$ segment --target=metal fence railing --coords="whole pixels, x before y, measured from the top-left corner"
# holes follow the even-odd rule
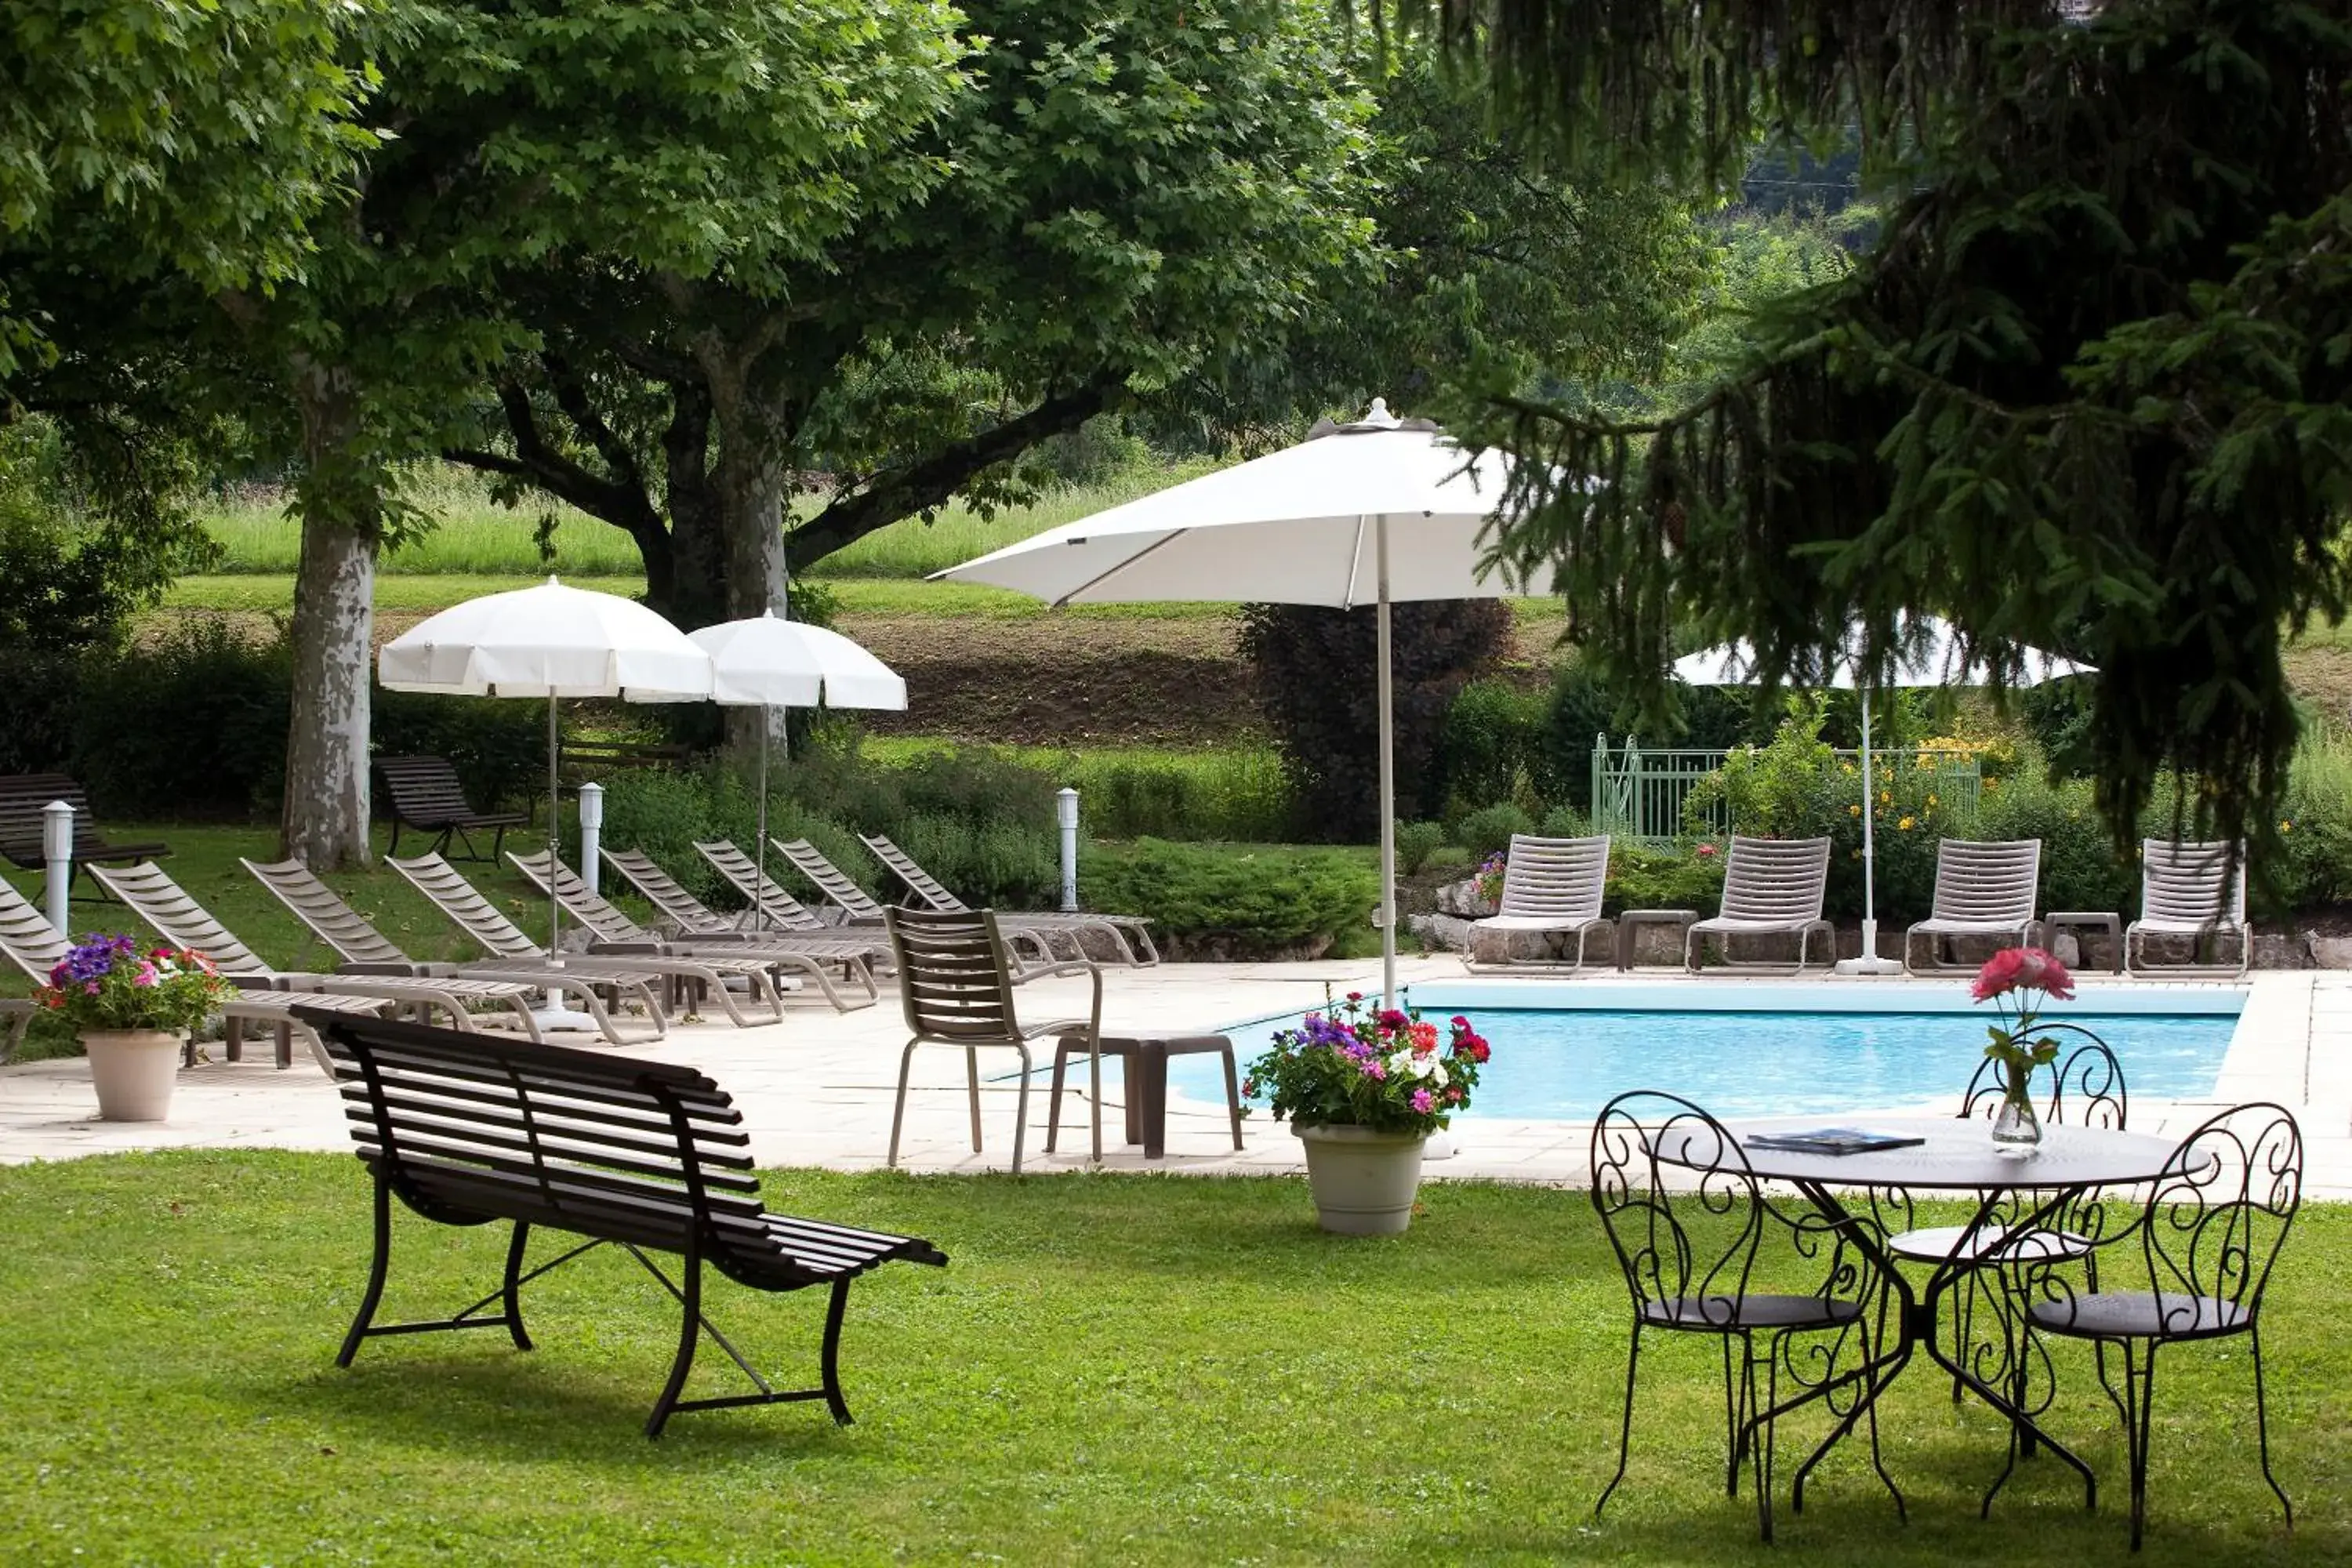
[[[1658,846],[1696,834],[1720,837],[1733,831],[1727,806],[1719,800],[1709,804],[1696,824],[1687,820],[1689,797],[1700,783],[1720,770],[1729,753],[1722,750],[1643,747],[1633,736],[1614,747],[1605,734],[1596,736],[1591,766],[1593,831]],[[1873,749],[1873,767],[1886,778],[1925,768],[1930,774],[1929,787],[1953,823],[1973,819],[1981,801],[1981,770],[1976,755],[1947,750]],[[1842,749],[1835,753],[1842,761],[1859,763],[1859,752]]]

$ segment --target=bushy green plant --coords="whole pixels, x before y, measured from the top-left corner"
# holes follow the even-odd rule
[[[2352,901],[2352,738],[2329,727],[2308,731],[2294,760],[2280,825],[2279,855],[2276,865],[2255,864],[2249,868],[2250,893],[2259,910],[2273,917],[2290,910]]]
[[[1080,792],[1083,821],[1091,835],[1120,838],[1148,837],[1254,842],[1277,841],[1289,837],[1297,826],[1288,783],[1278,759],[1270,751],[1220,748],[1181,757],[1146,757],[1120,752],[1097,756],[1075,754],[1062,765],[1062,776]]]
[[[2051,782],[2037,753],[2028,753],[2012,774],[1984,790],[1971,836],[1987,840],[2038,838],[2042,841],[2041,910],[2127,910],[2137,889],[2137,868],[2116,857],[2109,833],[2096,810],[2091,783],[2077,778]]]
[[[1593,830],[1589,817],[1572,805],[1559,805],[1552,807],[1546,813],[1539,826],[1539,832],[1545,837],[1561,838],[1590,837]]]
[[[1707,839],[1658,849],[1620,839],[1612,845],[1604,898],[1604,911],[1613,916],[1628,909],[1692,909],[1712,916],[1719,906],[1724,872],[1721,847]]]
[[[640,849],[704,901],[721,909],[738,907],[743,900],[695,850],[694,841],[725,838],[757,855],[757,794],[736,771],[720,765],[699,771],[630,769],[605,780],[604,842],[615,847]],[[887,897],[888,889],[876,863],[851,828],[782,794],[772,794],[768,819],[770,837],[785,840],[805,837],[854,880]],[[814,904],[820,900],[772,849],[767,857],[771,874]],[[566,853],[578,855],[576,826]]]
[[[1449,811],[1458,814],[1531,795],[1539,799],[1556,798],[1559,786],[1545,767],[1544,736],[1548,702],[1544,693],[1524,691],[1502,680],[1477,680],[1465,686],[1449,707],[1432,767],[1433,784],[1424,797],[1444,803]]]
[[[1507,850],[1512,835],[1534,833],[1536,826],[1528,813],[1517,805],[1507,803],[1486,806],[1465,816],[1454,827],[1454,840],[1479,859]]]
[[[275,805],[282,790],[285,743],[290,709],[291,657],[283,638],[254,643],[216,620],[192,621],[153,643],[93,654],[82,675],[70,765],[97,801],[110,814],[176,817],[242,817]]]
[[[1435,852],[1445,845],[1448,836],[1443,825],[1434,821],[1398,823],[1394,831],[1394,841],[1399,866],[1407,876],[1418,874]]]
[[[1144,838],[1124,853],[1090,852],[1081,863],[1081,896],[1089,908],[1150,916],[1172,953],[1243,958],[1320,953],[1344,934],[1366,929],[1379,894],[1377,875],[1369,868],[1339,852],[1271,848],[1237,853]]]
[[[1053,908],[1060,891],[1058,846],[1053,829],[1003,822],[976,824],[961,817],[936,815],[913,815],[889,835],[895,843],[961,899],[976,907],[1033,910]]]

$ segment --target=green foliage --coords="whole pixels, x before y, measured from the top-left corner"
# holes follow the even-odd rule
[[[1330,851],[1265,848],[1238,854],[1147,838],[1118,854],[1097,848],[1081,858],[1081,891],[1089,908],[1152,917],[1164,948],[1180,956],[1238,959],[1319,955],[1347,935],[1365,929],[1379,896],[1377,874],[1354,858]]]
[[[1516,805],[1502,803],[1469,813],[1456,823],[1452,839],[1468,851],[1474,859],[1481,859],[1507,849],[1512,835],[1534,833],[1536,824],[1528,813]]]
[[[1147,757],[1129,752],[1079,752],[1061,766],[1060,776],[1081,792],[1082,824],[1092,836],[1118,838],[1148,837],[1254,842],[1281,841],[1292,836],[1297,819],[1287,780],[1277,759],[1265,751],[1219,748]]]
[[[1482,679],[1465,684],[1449,707],[1432,764],[1431,799],[1454,816],[1486,805],[1526,798],[1551,800],[1563,798],[1565,782],[1545,764],[1550,760],[1543,742],[1550,704],[1542,693],[1527,691],[1502,680]]]
[[[1719,847],[1707,840],[1657,849],[1621,840],[1613,843],[1604,896],[1604,910],[1612,916],[1629,909],[1692,909],[1711,916],[1719,907],[1723,879],[1723,858]]]
[[[1429,861],[1432,856],[1450,840],[1444,824],[1435,821],[1399,822],[1394,828],[1394,845],[1400,868],[1406,876],[1417,875]]]
[[[117,514],[85,518],[69,510],[65,500],[89,475],[79,470],[58,424],[37,416],[0,425],[0,647],[9,655],[70,653],[115,641],[131,614],[156,603],[178,572],[202,567],[207,558],[202,535],[173,519],[142,529],[139,519]]]
[[[1560,838],[1589,837],[1592,834],[1592,826],[1589,817],[1573,806],[1562,805],[1554,806],[1545,814],[1538,831],[1544,837]]]
[[[2066,779],[2053,783],[2034,759],[2029,759],[2011,775],[1985,792],[1971,835],[1988,840],[2038,838],[2042,840],[2042,910],[2127,910],[2136,893],[2138,874],[2131,861],[2118,858],[2097,807],[2093,786],[2085,780]]]

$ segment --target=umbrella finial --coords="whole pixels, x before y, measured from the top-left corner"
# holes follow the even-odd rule
[[[1400,424],[1398,418],[1391,413],[1384,398],[1376,396],[1372,401],[1369,411],[1362,423],[1371,425],[1393,427]]]

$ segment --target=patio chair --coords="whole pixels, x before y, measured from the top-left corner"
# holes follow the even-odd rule
[[[1929,938],[1930,969],[1941,969],[1941,945],[1950,938],[1999,937],[2013,947],[2026,945],[2038,924],[2038,879],[2042,843],[2039,838],[1990,843],[1948,838],[1939,839],[1937,874],[1930,917],[1907,928],[1902,954],[1906,972],[1918,973],[1911,962],[1914,938]]]
[[[1829,838],[1781,840],[1734,837],[1730,842],[1719,915],[1691,924],[1685,937],[1685,967],[1698,973],[1707,936],[1724,939],[1727,970],[1767,966],[1728,963],[1729,939],[1735,936],[1794,934],[1801,945],[1794,973],[1803,973],[1812,934],[1817,931],[1831,938],[1834,958],[1834,928],[1822,916],[1831,847]]]
[[[2189,936],[2201,946],[2206,940],[2234,931],[2238,939],[2238,956],[2233,971],[2229,964],[2161,966],[2176,973],[2185,969],[2218,969],[2242,977],[2250,963],[2252,931],[2246,917],[2246,883],[2243,847],[2222,841],[2181,842],[2149,838],[2142,846],[2143,894],[2141,917],[2127,927],[2123,939],[2124,965],[2127,972],[2151,972],[2145,957],[2145,938],[2149,935]],[[2139,939],[2140,958],[2135,970],[2135,938]]]
[[[2126,1268],[2145,1289],[2098,1288],[2078,1296],[2061,1275],[2037,1269],[2029,1284],[2027,1320],[2035,1332],[2091,1342],[2121,1352],[2124,1385],[2117,1391],[2100,1362],[2101,1381],[2126,1429],[2130,1481],[2132,1548],[2140,1548],[2144,1529],[2156,1359],[2163,1345],[2245,1338],[2252,1365],[2259,1461],[2265,1480],[2293,1523],[2292,1503],[2271,1470],[2260,1325],[2266,1284],[2300,1205],[2304,1150],[2296,1119],[2282,1105],[2262,1102],[2235,1107],[2211,1117],[2182,1140],[2136,1218],[2099,1244],[2109,1256],[2109,1273]]]
[[[86,792],[77,781],[64,773],[29,773],[0,777],[0,854],[22,869],[37,870],[45,868],[45,809],[51,802],[62,800],[73,808],[73,862],[77,877],[87,865],[168,858],[171,847],[158,840],[113,845],[100,836]]]
[[[817,888],[846,925],[877,925],[883,922],[885,907],[806,839],[784,841],[772,838],[769,842]],[[1010,942],[1028,948],[1034,958],[1025,963],[1051,964],[1061,961],[1051,943],[1049,931],[1038,929],[1017,916],[1000,916],[999,930]]]
[[[468,1004],[502,1008],[535,1040],[539,1031],[530,1010],[537,988],[519,982],[470,977],[360,976],[277,969],[240,941],[152,861],[122,868],[92,868],[91,876],[148,925],[176,945],[204,953],[233,982],[257,989],[278,989],[373,996],[413,1009],[424,1023],[434,1009],[446,1016],[452,1028],[462,1032],[476,1026]]]
[[[866,963],[877,944],[864,938],[782,932],[756,934],[748,932],[688,933],[678,939],[641,925],[586,885],[577,874],[544,849],[527,855],[509,851],[508,858],[542,894],[551,891],[606,952],[650,951],[695,960],[730,973],[768,974],[771,991],[778,991],[773,972],[787,968],[813,977],[836,1011],[847,1012],[874,1005],[879,994]],[[845,1000],[833,984],[827,964],[839,964],[846,975],[862,983],[866,994],[861,1001]]]
[[[266,1026],[275,1033],[277,1067],[290,1067],[292,1040],[299,1037],[323,1069],[332,1072],[332,1064],[315,1031],[293,1014],[293,1007],[302,1005],[378,1016],[392,1005],[385,1000],[367,996],[244,990],[223,1005],[226,1053],[231,1060],[241,1059],[244,1028],[254,1024]],[[50,972],[68,956],[70,945],[48,922],[43,914],[4,879],[0,879],[0,952],[36,983],[47,984]]]
[[[997,911],[1000,926],[1043,932],[1095,931],[1104,933],[1116,945],[1124,963],[1139,967],[1154,966],[1161,960],[1149,934],[1150,917],[1087,911]],[[898,877],[924,906],[944,912],[969,912],[971,907],[956,896],[889,838],[879,835],[861,835],[861,839],[892,874]],[[1136,942],[1141,943],[1142,956],[1137,956]]]
[[[341,973],[428,977],[462,977],[518,983],[542,993],[572,997],[583,1005],[604,1039],[615,1046],[665,1037],[667,1022],[655,987],[666,978],[654,973],[602,968],[590,976],[577,967],[554,967],[542,959],[515,957],[490,963],[459,964],[413,960],[297,859],[263,864],[248,858],[239,862],[320,941],[339,955]],[[651,1026],[644,1034],[624,1034],[612,1009],[623,995],[634,995],[645,1008]]]
[[[770,965],[761,962],[742,964],[643,952],[607,954],[595,952],[551,954],[524,933],[441,857],[428,855],[405,859],[386,856],[386,863],[434,903],[435,907],[499,963],[559,963],[562,972],[602,982],[611,976],[626,976],[635,982],[657,982],[673,992],[684,984],[718,996],[730,1022],[739,1026],[782,1020],[782,1005],[766,975]],[[742,978],[772,1016],[764,1021],[746,1016],[725,989],[727,977]]]
[[[494,861],[502,848],[503,832],[528,820],[524,813],[479,811],[470,804],[454,764],[446,757],[435,755],[377,757],[373,764],[384,787],[383,798],[394,823],[390,853],[397,854],[402,826],[438,835],[430,847],[431,852],[446,856],[453,836],[464,841],[467,859]],[[492,853],[481,856],[470,837],[470,829],[489,829],[494,835]]]
[[[1012,1164],[1015,1175],[1021,1169],[1031,1072],[1030,1041],[1044,1037],[1082,1037],[1088,1049],[1094,1158],[1101,1154],[1100,1068],[1102,977],[1099,966],[1084,959],[1016,973],[992,911],[889,910],[883,916],[898,968],[904,1013],[910,1037],[902,1057],[886,1164],[896,1167],[913,1055],[918,1045],[932,1043],[963,1048],[967,1063],[972,1151],[982,1151],[977,1050],[983,1047],[1012,1048],[1021,1062]],[[1082,973],[1091,976],[1094,996],[1088,1018],[1023,1026],[1018,1016],[1013,988],[1029,979]]]
[[[1727,1492],[1736,1498],[1743,1462],[1749,1462],[1762,1540],[1773,1539],[1773,1432],[1779,1416],[1867,1377],[1873,1336],[1888,1331],[1888,1282],[1843,1230],[1804,1206],[1771,1203],[1735,1136],[1703,1109],[1673,1094],[1637,1090],[1615,1097],[1600,1112],[1591,1142],[1591,1200],[1609,1238],[1632,1300],[1633,1320],[1617,1468],[1593,1507],[1596,1519],[1626,1473],[1642,1341],[1646,1331],[1711,1336],[1720,1342],[1724,1365]],[[1884,1480],[1874,1408],[1868,1415],[1873,1462]],[[1799,1336],[1826,1336],[1827,1344],[1790,1345]],[[1783,1397],[1783,1373],[1798,1385]]]
[[[823,932],[836,930],[761,868],[755,859],[730,840],[694,841],[698,851],[747,901],[764,910],[766,922],[774,929]]]
[[[1549,837],[1514,833],[1509,840],[1498,914],[1472,921],[1472,931],[1574,934],[1578,947],[1570,973],[1580,970],[1586,959],[1586,942],[1592,931],[1611,924],[1601,916],[1612,841],[1607,835],[1586,837]],[[1493,965],[1465,961],[1469,968],[1559,968],[1549,962]]]

